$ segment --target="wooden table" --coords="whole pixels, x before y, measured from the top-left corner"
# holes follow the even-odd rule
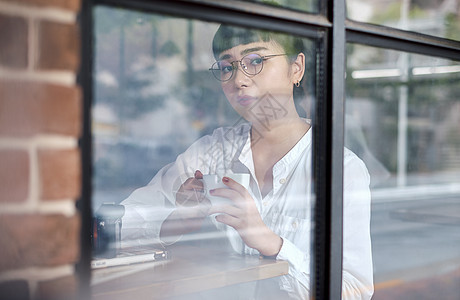
[[[288,263],[284,261],[277,261],[273,259],[264,259],[257,257],[242,256],[208,248],[185,246],[177,246],[169,249],[171,258],[167,261],[108,268],[93,271],[92,299],[108,299],[112,300],[121,299],[137,300],[146,299],[161,299],[223,287],[235,284],[270,278],[288,274]]]

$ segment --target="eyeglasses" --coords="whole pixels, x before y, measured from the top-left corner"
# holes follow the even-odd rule
[[[230,80],[233,76],[237,68],[239,63],[242,71],[246,74],[251,76],[259,74],[262,70],[264,61],[273,57],[286,55],[288,54],[278,54],[263,56],[256,54],[252,53],[245,56],[240,60],[238,60],[231,62],[224,60],[220,61],[216,61],[209,69],[217,80],[222,81],[226,81]]]

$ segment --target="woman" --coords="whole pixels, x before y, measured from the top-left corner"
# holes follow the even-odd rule
[[[309,123],[298,115],[294,103],[294,89],[304,77],[306,59],[300,46],[299,40],[288,36],[261,31],[221,26],[214,37],[213,50],[217,61],[210,69],[221,84],[223,92],[231,105],[247,122],[230,128],[217,128],[212,135],[201,138],[177,158],[176,162],[165,167],[156,175],[147,187],[137,190],[124,203],[127,212],[123,227],[134,228],[129,222],[142,220],[143,226],[149,230],[148,234],[166,243],[173,243],[185,234],[198,231],[207,224],[224,233],[236,252],[251,255],[260,254],[289,262],[289,274],[270,280],[257,282],[251,291],[244,291],[248,298],[271,299],[307,299],[310,283],[311,179],[311,151],[312,135]],[[344,235],[344,248],[343,297],[347,299],[369,299],[372,294],[372,267],[369,228],[370,213],[369,176],[366,167],[353,153],[345,148]],[[232,173],[250,173],[251,181],[248,190],[228,177],[221,179],[228,189],[214,189],[211,194],[229,199],[232,203],[213,207],[202,191],[203,187],[201,179],[204,173],[223,175]]]

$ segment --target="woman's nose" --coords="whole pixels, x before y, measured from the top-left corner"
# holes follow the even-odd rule
[[[237,86],[246,86],[250,81],[250,76],[243,71],[243,67],[244,66],[238,65],[238,67],[234,69],[234,81]]]

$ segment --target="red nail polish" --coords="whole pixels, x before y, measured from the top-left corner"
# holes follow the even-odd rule
[[[223,177],[222,180],[224,182],[228,182],[229,180],[229,178],[227,177]]]

